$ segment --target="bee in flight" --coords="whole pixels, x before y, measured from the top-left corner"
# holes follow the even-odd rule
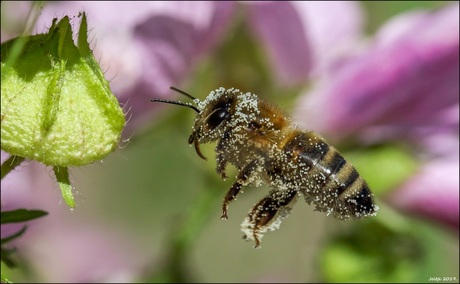
[[[200,151],[200,143],[216,142],[216,171],[223,179],[227,178],[225,170],[228,163],[232,164],[239,170],[236,180],[226,194],[222,206],[222,219],[227,219],[229,203],[236,198],[242,187],[251,184],[258,186],[265,182],[272,188],[268,195],[253,207],[241,225],[244,233],[244,238],[255,241],[255,247],[259,247],[261,239],[264,233],[278,228],[282,220],[286,218],[299,196],[303,196],[307,204],[315,204],[315,210],[324,212],[342,220],[376,215],[378,208],[374,203],[369,187],[353,166],[334,148],[315,132],[302,130],[292,124],[290,120],[280,109],[250,93],[245,93],[233,88],[228,89],[220,88],[213,91],[202,101],[181,90],[172,87],[170,88],[192,99],[194,104],[153,98],[151,101],[178,105],[190,108],[197,113],[192,132],[188,140],[189,144],[193,144],[197,153],[201,158],[206,159]]]

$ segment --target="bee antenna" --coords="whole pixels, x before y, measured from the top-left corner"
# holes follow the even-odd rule
[[[193,99],[191,100],[196,100],[196,98],[187,93],[186,92],[176,88],[172,86],[171,85],[170,89],[175,91],[188,97],[189,98]]]
[[[192,109],[196,112],[198,113],[201,111],[196,107],[194,106],[189,103],[184,103],[179,101],[175,101],[160,99],[151,99],[151,102],[157,102],[173,104],[187,107]]]

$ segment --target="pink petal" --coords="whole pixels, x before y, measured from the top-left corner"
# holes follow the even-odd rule
[[[223,35],[229,24],[233,14],[235,3],[222,1],[208,2],[185,2],[163,1],[137,2],[48,2],[42,12],[37,24],[37,32],[43,32],[49,27],[52,19],[64,15],[75,16],[82,11],[87,12],[91,43],[95,56],[106,70],[105,75],[110,81],[111,88],[127,111],[130,119],[125,130],[129,136],[133,128],[152,118],[147,115],[152,113],[157,105],[149,103],[150,98],[172,96],[173,92],[168,89],[173,85],[178,86],[188,75],[198,61],[221,40]],[[79,23],[77,19],[73,21]]]
[[[300,15],[311,49],[315,75],[319,74],[334,60],[338,57],[356,47],[356,43],[363,35],[364,14],[358,1],[293,1],[292,3]]]
[[[259,37],[269,56],[272,61],[273,68],[279,77],[280,81],[285,84],[294,84],[302,81],[306,79],[310,71],[312,58],[311,49],[307,39],[308,37],[304,28],[299,14],[291,3],[286,0],[281,2],[249,2],[248,8],[250,23],[255,35]]]
[[[438,116],[448,108],[457,104],[459,100],[459,31],[458,3],[439,11],[416,16],[410,14],[396,18],[400,25],[390,22],[389,28],[383,30],[366,52],[348,59],[346,63],[322,78],[308,96],[303,97],[297,112],[297,118],[307,126],[336,137],[347,135],[364,127],[385,125],[406,129],[418,126],[433,125],[433,118]]]
[[[362,19],[360,7],[356,2],[351,2],[287,1],[281,2],[251,2],[247,3],[251,27],[254,33],[259,39],[266,50],[278,78],[281,83],[289,85],[304,82],[308,77],[312,68],[320,69],[338,52],[361,35]]]
[[[30,10],[32,5],[32,1],[3,1],[1,4],[2,13],[1,34],[1,41],[3,42],[15,37],[19,34],[23,32],[25,27],[25,19]]]
[[[391,193],[387,198],[388,203],[400,210],[404,212],[432,220],[439,223],[450,227],[458,232],[459,228],[459,163],[457,154],[456,159],[446,160],[436,160],[427,164],[420,169],[419,173],[406,182],[399,188]]]
[[[143,264],[150,260],[139,258],[140,254],[135,252],[134,246],[129,237],[122,232],[110,230],[106,227],[84,224],[55,223],[39,230],[29,230],[16,246],[21,249],[18,253],[27,257],[31,260],[29,264],[34,271],[38,271],[39,282],[82,283],[100,283],[104,282],[123,283],[134,282],[144,270]]]
[[[35,271],[40,272],[36,280],[46,282],[121,282],[134,281],[142,269],[141,265],[147,261],[141,257],[147,257],[145,252],[136,251],[136,247],[128,241],[132,238],[121,231],[110,229],[108,225],[99,223],[95,219],[90,220],[84,216],[84,208],[73,211],[64,203],[57,185],[53,179],[50,168],[38,163],[26,160],[15,169],[2,179],[1,199],[2,211],[14,210],[19,208],[44,210],[50,213],[42,218],[26,222],[28,227],[24,235],[13,241],[12,245],[19,248],[17,254],[23,256],[29,260],[28,265]],[[2,225],[1,236],[5,237],[17,232],[25,223]],[[1,150],[1,158],[2,164],[10,155]],[[77,192],[76,198],[80,200],[80,206],[85,206]]]

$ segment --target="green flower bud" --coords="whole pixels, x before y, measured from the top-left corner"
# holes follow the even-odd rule
[[[79,32],[77,46],[73,43],[71,27],[67,16],[57,23],[55,18],[48,33],[26,37],[18,37],[1,45],[1,148],[10,154],[38,161],[56,167],[81,166],[103,158],[117,147],[125,122],[125,118],[117,100],[111,92],[108,82],[105,78],[88,45],[86,16],[83,14]]]

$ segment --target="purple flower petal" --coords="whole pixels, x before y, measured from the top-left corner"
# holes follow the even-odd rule
[[[433,125],[433,118],[438,117],[447,109],[459,103],[459,27],[458,4],[454,4],[436,12],[398,17],[394,22],[390,22],[376,38],[375,42],[363,53],[347,59],[346,63],[330,73],[325,75],[311,92],[303,98],[297,112],[297,118],[310,127],[332,136],[344,136],[368,126],[388,126],[405,129],[429,125]]]
[[[136,2],[99,2],[50,2],[45,6],[36,26],[43,29],[50,24],[52,18],[67,14],[76,16],[80,11],[85,11],[88,16],[88,24],[90,28],[90,38],[94,38],[94,53],[103,67],[107,68],[106,76],[110,81],[110,86],[128,112],[130,119],[127,125],[128,129],[126,135],[135,127],[149,118],[148,114],[155,110],[156,105],[149,103],[150,98],[171,96],[170,86],[177,85],[185,79],[196,63],[203,55],[215,46],[222,37],[223,32],[228,26],[233,14],[235,3],[222,1],[208,2],[174,2],[170,1]]]
[[[362,18],[359,6],[356,2],[296,2],[285,1],[281,2],[249,2],[248,9],[251,28],[262,43],[271,59],[274,71],[276,72],[280,82],[287,85],[299,83],[305,81],[308,77],[312,68],[319,68],[333,55],[341,48],[361,35]]]
[[[387,202],[401,211],[422,217],[425,217],[442,224],[447,225],[458,232],[459,228],[459,162],[457,153],[457,159],[435,160],[422,167],[420,171],[387,197]]]
[[[252,28],[263,44],[272,61],[273,68],[278,74],[280,81],[286,84],[292,84],[304,80],[308,75],[311,68],[311,49],[307,40],[308,37],[302,23],[298,13],[290,2],[283,1],[281,2],[251,2],[248,6],[250,23]]]
[[[355,1],[294,1],[292,3],[302,20],[303,25],[308,37],[308,41],[310,45],[313,59],[313,65],[315,76],[323,72],[328,65],[338,57],[356,47],[356,43],[363,35],[363,28],[364,16],[359,2]]]
[[[26,19],[28,13],[32,5],[32,1],[3,1],[1,4],[2,13],[1,34],[1,41],[3,42],[8,40],[14,37],[23,32],[26,24],[24,19]]]
[[[144,264],[149,261],[138,252],[128,240],[131,239],[120,231],[110,230],[105,226],[69,224],[70,219],[64,224],[56,222],[38,230],[28,230],[16,245],[21,249],[17,253],[29,256],[34,256],[29,264],[33,270],[41,273],[35,277],[40,277],[39,282],[82,283],[129,283],[135,281],[142,272]]]
[[[142,269],[141,264],[146,262],[146,253],[138,251],[135,246],[126,241],[132,238],[121,231],[111,230],[107,224],[102,225],[95,220],[82,216],[85,210],[70,211],[67,205],[63,203],[58,187],[49,174],[49,168],[39,163],[31,161],[25,161],[2,179],[1,201],[2,211],[14,210],[21,208],[46,210],[49,214],[44,217],[27,222],[28,229],[21,238],[12,241],[13,245],[20,248],[17,253],[30,259],[29,266],[35,271],[39,271],[40,281],[67,282],[131,282],[140,274]],[[8,236],[17,232],[25,223],[2,224],[1,237]],[[10,155],[1,150],[1,158],[2,164]]]

